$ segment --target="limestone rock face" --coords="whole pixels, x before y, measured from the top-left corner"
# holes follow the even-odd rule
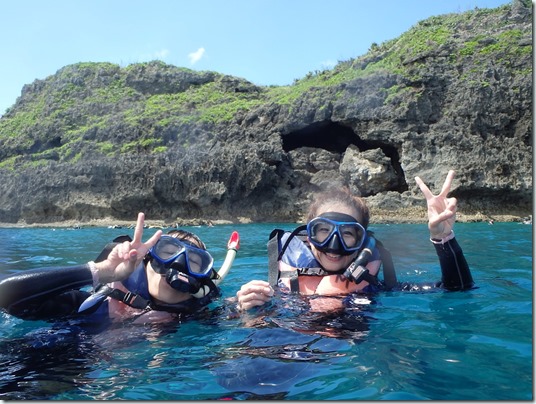
[[[0,223],[45,223],[68,220],[86,221],[106,217],[132,221],[141,210],[150,218],[172,222],[200,218],[213,220],[294,221],[303,219],[312,194],[333,186],[346,186],[366,199],[372,211],[404,215],[426,205],[413,178],[420,175],[433,191],[439,191],[450,168],[457,172],[452,191],[462,212],[525,215],[532,212],[532,3],[518,0],[499,8],[435,17],[420,22],[400,37],[381,45],[373,44],[367,55],[339,64],[332,70],[311,74],[289,87],[258,87],[243,79],[211,72],[196,72],[156,62],[121,67],[106,63],[83,63],[64,67],[52,76],[25,86],[19,99],[0,120]]]
[[[389,158],[384,154],[380,148],[360,152],[354,145],[350,145],[345,152],[340,168],[340,172],[354,194],[361,196],[368,196],[391,190],[399,189],[398,178]]]

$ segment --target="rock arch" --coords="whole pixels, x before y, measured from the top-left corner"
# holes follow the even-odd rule
[[[366,140],[356,134],[351,127],[331,121],[325,121],[312,124],[298,130],[282,135],[282,142],[283,150],[291,155],[302,154],[310,155],[316,150],[321,149],[327,151],[332,158],[340,165],[339,172],[344,182],[360,194],[366,196],[386,191],[394,191],[402,193],[408,189],[400,162],[398,150],[395,145],[377,140]],[[319,171],[319,167],[311,168],[311,174]],[[360,171],[362,175],[351,175],[351,171]],[[372,181],[377,185],[368,186]]]

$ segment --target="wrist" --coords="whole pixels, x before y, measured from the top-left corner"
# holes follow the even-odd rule
[[[94,289],[99,283],[99,279],[98,270],[94,261],[89,261],[87,264],[90,270],[92,277],[92,282]]]
[[[93,279],[93,285],[108,283],[114,281],[114,276],[113,271],[109,271],[105,264],[101,262],[96,263],[92,261],[87,263],[91,271]]]
[[[455,236],[454,232],[452,229],[451,232],[447,235],[443,237],[431,237],[430,240],[432,243],[437,244],[444,244],[449,241],[453,239]]]

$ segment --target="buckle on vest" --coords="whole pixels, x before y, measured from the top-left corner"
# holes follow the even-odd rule
[[[134,302],[137,296],[138,295],[131,293],[129,290],[124,296],[122,300],[125,303],[129,305],[132,305],[132,302]]]

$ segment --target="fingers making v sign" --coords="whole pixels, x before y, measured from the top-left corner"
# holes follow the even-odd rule
[[[428,212],[428,225],[431,238],[436,239],[443,239],[451,234],[456,219],[457,199],[453,197],[449,198],[446,196],[450,191],[451,184],[455,174],[454,170],[450,170],[447,176],[440,193],[435,196],[419,176],[414,178],[426,199]]]
[[[162,234],[161,230],[156,231],[146,242],[142,242],[143,231],[144,227],[144,213],[140,212],[137,219],[137,223],[135,228],[133,240],[124,242],[116,245],[109,254],[106,260],[96,265],[99,271],[99,280],[104,283],[108,282],[121,280],[125,279],[133,272],[143,259],[151,247],[154,246]]]

